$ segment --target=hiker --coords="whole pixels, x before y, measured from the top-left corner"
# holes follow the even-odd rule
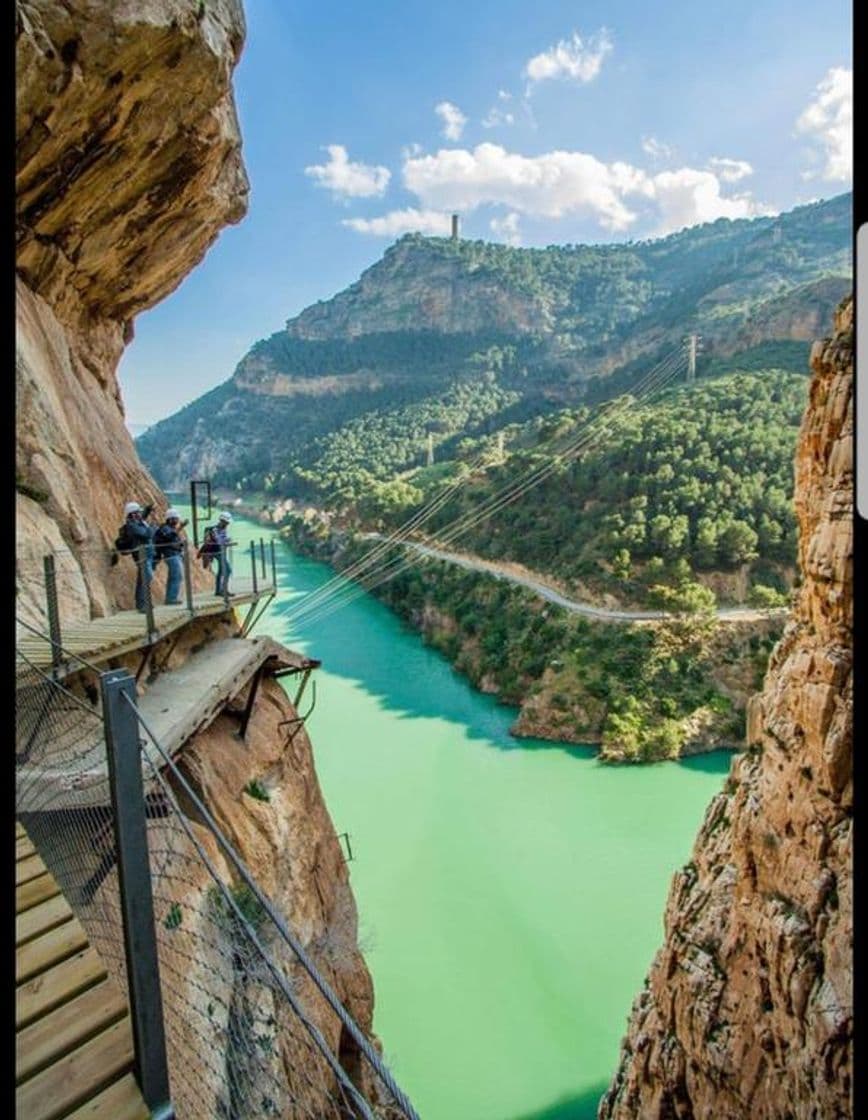
[[[227,512],[220,512],[217,525],[212,531],[212,537],[215,544],[219,547],[219,552],[215,556],[217,565],[215,594],[224,596],[231,597],[228,586],[232,571],[228,549],[234,542],[230,540],[228,527],[232,520],[231,514]]]
[[[153,542],[154,526],[147,523],[154,506],[150,504],[142,506],[137,502],[131,501],[124,506],[125,520],[119,531],[115,544],[116,550],[123,555],[130,555],[137,564],[137,576],[135,590],[135,606],[141,613],[145,613],[147,600],[150,596],[150,586],[153,575],[154,549]]]
[[[166,512],[163,524],[158,527],[154,534],[155,563],[165,560],[168,569],[165,600],[166,605],[180,605],[180,591],[183,578],[183,553],[187,543],[179,533],[187,525],[187,520],[182,520],[178,509],[170,508]]]

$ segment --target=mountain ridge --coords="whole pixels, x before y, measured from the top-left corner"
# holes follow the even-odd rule
[[[518,393],[528,416],[580,401],[591,391],[597,399],[620,390],[618,377],[639,375],[689,331],[703,335],[703,362],[735,354],[751,346],[773,341],[803,341],[805,350],[795,368],[805,369],[809,342],[849,288],[851,240],[849,193],[771,218],[719,220],[653,241],[520,249],[494,243],[404,235],[346,289],[303,310],[280,331],[253,344],[228,381],[153,427],[138,440],[139,451],[164,485],[177,486],[192,474],[211,473],[218,482],[245,490],[271,488],[286,494],[299,491],[296,469],[309,470],[315,462],[312,443],[371,411],[381,412],[439,396],[463,380],[480,385],[482,374],[494,373],[498,387]]]

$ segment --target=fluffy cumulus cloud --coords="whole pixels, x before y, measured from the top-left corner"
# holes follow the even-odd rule
[[[515,212],[511,212],[500,218],[491,219],[490,227],[495,239],[516,247],[521,244],[519,225],[520,215]]]
[[[449,101],[442,101],[435,106],[435,112],[443,121],[442,135],[446,138],[454,141],[460,139],[467,119],[458,107]]]
[[[502,204],[518,212],[550,218],[560,218],[569,213],[578,213],[597,218],[603,227],[615,231],[626,229],[635,216],[623,203],[618,172],[587,153],[556,151],[532,157],[509,152],[500,145],[484,142],[473,149],[442,149],[437,153],[405,161],[403,171],[404,183],[428,208],[448,210],[469,210],[486,203]]]
[[[776,212],[755,200],[747,193],[726,197],[721,193],[721,181],[713,171],[683,168],[675,171],[661,171],[650,180],[650,196],[653,200],[658,214],[658,223],[654,232],[659,235],[723,217],[732,219],[747,218]]]
[[[721,157],[712,157],[709,161],[709,168],[717,174],[722,181],[729,183],[737,182],[753,174],[753,168],[747,161]]]
[[[816,88],[814,98],[805,109],[796,122],[796,133],[806,136],[820,147],[825,164],[820,172],[807,173],[806,177],[813,178],[819,177],[831,181],[849,181],[852,176],[852,121],[853,79],[852,70],[836,67],[830,69]]]
[[[712,171],[687,168],[653,174],[623,162],[604,163],[588,153],[558,150],[531,157],[508,151],[500,145],[485,142],[472,149],[448,149],[406,160],[403,169],[404,184],[428,210],[466,212],[487,204],[506,206],[513,214],[552,219],[574,216],[594,220],[604,229],[614,233],[626,231],[642,214],[656,222],[654,232],[659,234],[721,217],[738,218],[769,212],[747,193],[727,197],[723,194],[721,178]]]
[[[412,208],[397,210],[381,216],[368,219],[364,218],[343,219],[342,225],[359,233],[384,237],[397,237],[409,232],[417,232],[437,236],[445,236],[451,234],[451,214],[430,210],[421,210]]]
[[[319,165],[312,165],[305,168],[305,175],[313,179],[316,184],[330,190],[334,196],[344,199],[383,196],[392,175],[386,167],[368,165],[358,162],[350,161],[346,148],[337,144],[330,144],[326,148],[329,158],[326,163]]]
[[[604,28],[584,41],[575,31],[571,38],[561,40],[547,50],[532,57],[526,64],[523,72],[529,86],[546,80],[563,79],[583,83],[591,82],[599,74],[604,59],[611,52],[613,44],[609,34]]]

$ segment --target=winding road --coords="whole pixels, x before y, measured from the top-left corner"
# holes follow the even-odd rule
[[[658,620],[671,617],[671,613],[659,610],[632,610],[624,608],[613,609],[593,605],[569,598],[544,582],[539,576],[524,573],[515,566],[506,567],[476,556],[453,552],[415,541],[405,540],[401,544],[421,555],[448,562],[468,570],[483,572],[510,583],[526,587],[544,599],[575,613],[600,620],[633,622]],[[736,622],[755,621],[787,615],[788,607],[765,610],[743,607],[726,607],[716,610],[717,618],[723,622]],[[366,534],[366,536],[383,540],[382,534]]]

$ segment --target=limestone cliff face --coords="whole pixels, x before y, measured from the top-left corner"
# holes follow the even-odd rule
[[[243,41],[244,23],[239,0],[212,0],[200,6],[179,0],[137,0],[133,2],[21,0],[17,6],[17,139],[16,216],[18,437],[16,446],[19,609],[29,619],[40,618],[41,557],[49,550],[61,555],[63,608],[74,616],[102,613],[128,591],[129,571],[109,568],[106,550],[115,535],[126,499],[155,500],[160,492],[138,459],[126,429],[115,372],[135,315],[171,292],[200,259],[226,223],[239,220],[246,211],[247,188],[230,78]]]
[[[551,329],[554,323],[552,298],[522,292],[486,270],[469,268],[455,252],[432,253],[425,243],[407,237],[388,249],[381,261],[365,271],[357,282],[328,301],[316,303],[287,323],[287,333],[294,338],[314,340],[400,330],[436,330],[445,333],[485,331],[500,331],[520,334]]]
[[[245,35],[240,0],[21,0],[18,4],[17,354],[17,613],[43,626],[42,556],[50,551],[56,558],[64,623],[128,605],[133,581],[128,563],[111,568],[108,553],[127,499],[160,500],[158,488],[137,457],[125,424],[115,370],[136,314],[170,293],[201,258],[223,225],[243,217],[248,195],[230,79]],[[233,843],[362,1028],[371,1029],[372,984],[356,943],[356,913],[341,850],[318,786],[311,751],[303,728],[290,744],[280,725],[297,714],[276,682],[265,681],[253,707],[245,743],[236,739],[237,721],[225,712],[183,747],[180,762]],[[250,998],[230,968],[175,954],[164,936],[161,949],[174,1092],[185,1116],[209,1118],[224,1112],[233,1060],[230,1023],[209,1016]],[[277,1026],[274,1054],[305,1115],[339,1118],[330,1085],[299,1066],[299,1028],[275,996],[271,1024]],[[229,612],[217,620],[199,619],[155,649],[151,669],[171,674],[198,648],[238,630]],[[299,997],[347,1069],[365,1086],[356,1055],[307,979],[293,975]],[[176,904],[190,916],[212,884],[203,871],[195,881],[184,878],[174,850],[164,843],[157,879],[177,886]],[[225,1061],[208,1070],[195,1015],[226,1037]],[[269,790],[268,801],[258,800],[244,790],[255,779]],[[152,854],[169,825],[156,820],[151,830]],[[231,872],[209,840],[218,869],[230,880]],[[158,914],[161,937],[168,927]]]
[[[852,825],[852,560],[853,304],[849,299],[837,311],[834,337],[815,344],[810,402],[804,417],[797,456],[796,504],[800,525],[800,564],[804,580],[793,617],[772,657],[763,692],[753,700],[749,714],[748,751],[735,761],[725,789],[709,807],[689,864],[674,877],[666,912],[666,940],[633,1007],[619,1067],[599,1109],[600,1118],[713,1117],[717,1120],[837,1118],[851,1116],[852,1036],[852,957],[851,833]]]

